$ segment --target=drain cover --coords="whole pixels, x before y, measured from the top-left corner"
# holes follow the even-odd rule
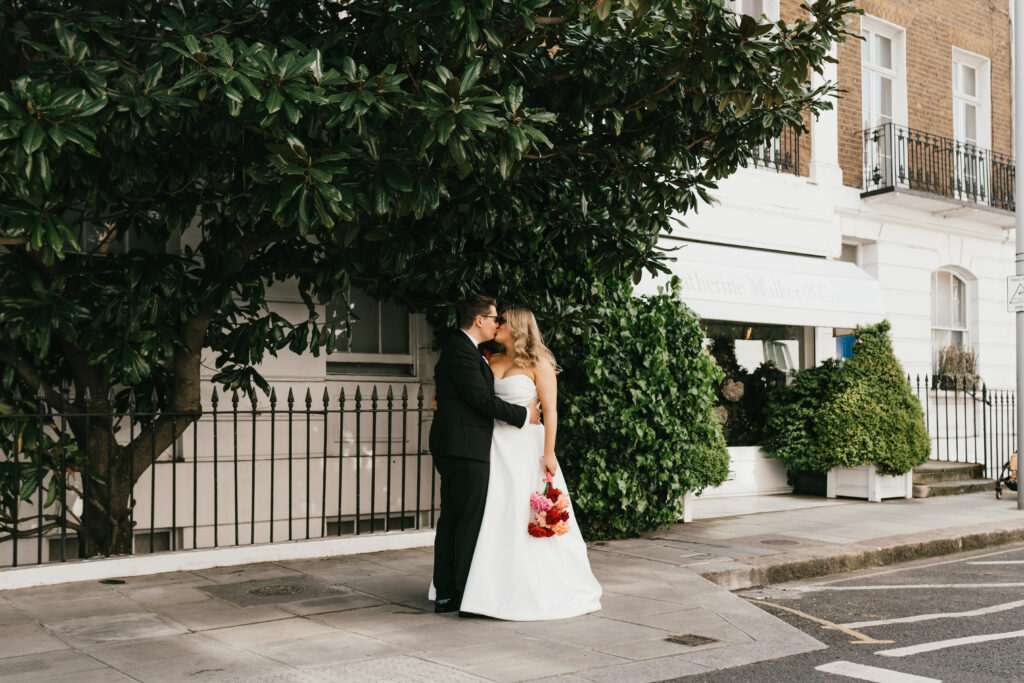
[[[767,539],[761,541],[762,544],[773,545],[796,545],[799,543],[796,541],[784,539]]]
[[[665,638],[666,641],[687,646],[698,646],[712,643],[719,642],[717,639],[693,634],[684,634],[680,635],[671,635]]]
[[[302,592],[304,590],[303,586],[292,584],[272,584],[251,588],[245,592],[251,595],[266,597],[290,595]]]

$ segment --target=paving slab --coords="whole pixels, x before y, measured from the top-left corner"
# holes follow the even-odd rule
[[[876,504],[850,500],[822,502],[794,497],[791,509],[777,496],[758,513],[677,525],[634,539],[590,544],[591,566],[605,591],[602,611],[577,618],[547,622],[512,622],[434,614],[426,596],[432,561],[431,549],[416,549],[125,578],[120,586],[86,582],[0,592],[0,622],[5,638],[0,655],[0,678],[16,680],[138,681],[235,680],[299,683],[327,681],[505,681],[543,679],[567,681],[652,681],[688,676],[820,649],[826,646],[727,590],[1024,540],[1024,513],[984,492],[947,499],[899,500]],[[760,509],[758,500],[744,502],[747,509]],[[666,639],[683,635],[683,643]]]
[[[188,628],[159,615],[150,613],[139,613],[110,616],[100,615],[67,620],[48,627],[50,632],[72,647],[81,649],[100,644],[144,640],[152,638],[160,638],[188,633]]]

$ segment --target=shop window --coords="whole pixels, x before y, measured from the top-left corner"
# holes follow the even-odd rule
[[[352,287],[347,298],[339,297],[326,306],[327,321],[332,325],[335,338],[335,350],[328,359],[328,371],[337,374],[397,375],[411,375],[413,368],[413,332],[411,316],[407,307],[395,302],[378,300],[361,290]]]
[[[951,346],[964,349],[969,347],[971,343],[969,331],[969,306],[968,283],[966,279],[949,270],[939,270],[932,273],[931,293],[932,309],[932,339],[933,371],[937,371],[940,350]]]
[[[722,425],[727,445],[732,446],[756,445],[763,442],[763,428],[767,416],[766,409],[773,392],[785,385],[791,371],[803,369],[809,355],[806,351],[807,328],[800,326],[787,326],[718,321],[705,321],[704,325],[709,352],[724,371],[726,377],[716,388],[716,402],[715,413]]]

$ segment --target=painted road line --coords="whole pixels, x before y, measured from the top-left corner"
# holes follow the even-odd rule
[[[815,670],[842,676],[880,683],[941,683],[940,679],[928,678],[880,668],[868,666],[846,661],[837,661],[818,666]]]
[[[900,657],[965,645],[984,642],[1024,637],[1024,630],[973,636],[937,641],[911,646],[878,651],[874,654],[890,657]]]
[[[829,628],[836,629],[851,636],[856,639],[849,642],[853,644],[881,644],[892,643],[895,641],[889,640],[878,640],[860,633],[854,630],[824,619],[813,616],[798,610],[773,603],[747,598],[743,598],[757,605],[765,605],[791,613]]]
[[[827,586],[823,585],[795,587],[789,590],[800,592],[835,591],[893,590],[922,589],[955,589],[1024,587],[1024,582],[1008,582],[1006,583],[946,584],[907,584],[855,586]]]
[[[1024,560],[1018,560],[1014,561],[970,561],[965,564],[972,565],[1003,565],[1024,564]]]
[[[1021,600],[977,609],[959,612],[925,614],[905,617],[869,621],[846,623],[841,625],[853,629],[875,626],[918,622],[938,619],[967,618],[1024,607],[1024,600]]]

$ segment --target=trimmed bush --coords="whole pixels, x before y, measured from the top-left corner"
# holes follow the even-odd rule
[[[791,472],[809,471],[826,472],[834,467],[852,467],[873,463],[882,474],[902,474],[923,463],[928,457],[930,444],[920,403],[913,394],[903,370],[893,352],[889,336],[890,324],[884,321],[874,326],[857,329],[853,357],[841,366],[836,361],[828,361],[817,368],[797,373],[792,386],[778,393],[766,427],[765,451],[785,462]]]
[[[588,337],[561,341],[554,350],[565,371],[560,378],[558,456],[566,474],[583,534],[589,539],[627,537],[677,522],[682,513],[682,496],[687,492],[721,484],[728,474],[728,455],[720,426],[713,413],[716,385],[724,375],[704,349],[698,317],[679,299],[679,282],[674,277],[668,289],[654,296],[634,297],[627,286],[611,293],[597,323],[597,331]]]

